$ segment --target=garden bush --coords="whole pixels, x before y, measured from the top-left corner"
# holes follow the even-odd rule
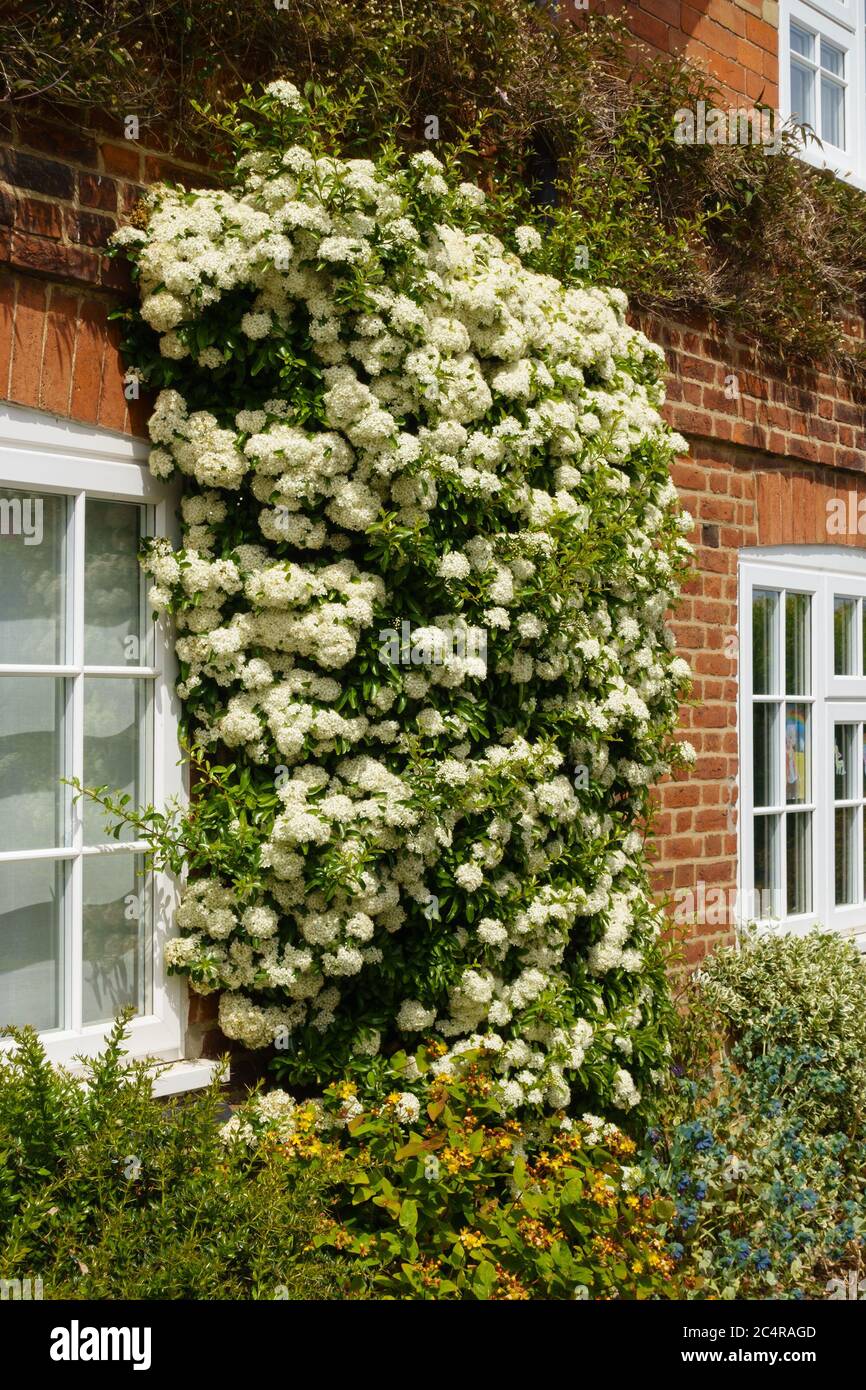
[[[815,1020],[823,1000],[834,998],[842,1016],[857,1002],[861,967],[854,947],[818,931],[806,938],[767,937],[710,961],[689,986],[689,1007],[674,1026],[668,1082],[630,1125],[652,1120],[639,1142],[600,1117],[552,1115],[516,1123],[497,1098],[495,1058],[482,1049],[447,1058],[441,1044],[394,1056],[376,1088],[343,1081],[326,1090],[323,1102],[298,1103],[282,1094],[251,1102],[230,1124],[231,1138],[254,1152],[261,1143],[281,1146],[303,1172],[335,1173],[330,1189],[333,1224],[315,1237],[317,1246],[343,1252],[352,1263],[347,1288],[366,1276],[372,1296],[404,1298],[549,1298],[810,1299],[853,1296],[861,1280],[866,1219],[866,1137],[858,1111],[850,1105],[850,1059],[835,1049],[839,1019]],[[761,1000],[785,1001],[786,1009],[761,1011]],[[728,993],[715,988],[716,977],[725,977]]]
[[[638,1162],[648,1191],[665,1193],[674,1206],[669,1238],[687,1296],[741,1298],[826,1297],[829,1275],[861,1270],[866,1216],[866,1133],[863,1091],[864,965],[854,944],[817,930],[802,937],[767,934],[711,956],[693,981],[673,1045],[676,1063]]]
[[[796,1052],[810,1052],[821,1058],[822,1067],[833,1076],[836,1096],[825,1119],[833,1126],[855,1131],[866,1124],[866,964],[856,945],[834,933],[816,930],[801,936],[767,934],[744,941],[740,949],[725,948],[709,958],[703,970],[702,992],[709,1005],[721,1016],[741,1055],[758,1057],[770,1047]]]
[[[673,1205],[667,1248],[677,1260],[686,1297],[765,1298],[822,1297],[831,1270],[849,1263],[856,1268],[866,1226],[866,1169],[863,1162],[863,1137],[815,1124],[815,1118],[838,1100],[839,1082],[820,1051],[772,1048],[762,1055],[748,1054],[736,1046],[712,1074],[678,1079],[638,1161],[648,1190],[665,1195]]]
[[[675,1263],[664,1246],[662,1214],[651,1196],[634,1194],[633,1141],[614,1125],[588,1114],[574,1121],[560,1114],[526,1127],[507,1115],[496,1098],[496,1077],[488,1053],[464,1053],[456,1072],[436,1047],[412,1055],[396,1054],[389,1064],[393,1091],[365,1108],[350,1081],[328,1087],[322,1100],[298,1104],[282,1091],[252,1100],[227,1126],[228,1145],[256,1152],[275,1148],[297,1162],[299,1172],[334,1173],[331,1188],[332,1225],[314,1238],[314,1246],[340,1252],[352,1263],[348,1287],[376,1298],[424,1300],[643,1299],[676,1296]]]
[[[76,1076],[49,1063],[34,1031],[15,1031],[16,1048],[0,1056],[0,1279],[41,1280],[46,1299],[327,1299],[345,1295],[345,1275],[340,1258],[310,1248],[325,1224],[321,1184],[314,1173],[291,1169],[281,1158],[224,1144],[221,1123],[224,1107],[218,1079],[208,1090],[169,1102],[153,1099],[150,1069],[123,1057],[124,1023],[118,1021],[103,1051]]]
[[[489,1037],[496,1048],[497,1095],[509,1108],[579,1105],[630,1110],[663,1061],[668,994],[657,940],[663,919],[648,890],[643,838],[651,784],[694,751],[671,741],[689,672],[664,621],[691,555],[668,464],[685,443],[661,421],[663,354],[626,323],[624,295],[569,286],[532,268],[544,245],[534,228],[512,227],[507,246],[485,229],[485,194],[427,151],[405,160],[389,146],[376,161],[342,160],[318,146],[306,102],[283,80],[243,107],[237,180],[230,191],[156,189],[147,225],[118,233],[140,283],[141,305],[129,336],[140,377],[160,389],[150,423],[153,472],[183,480],[183,547],[157,540],[146,557],[153,607],[174,617],[188,735],[211,782],[190,814],[119,807],[167,864],[190,874],[166,959],[202,993],[219,989],[222,1031],[250,1047],[276,1046],[279,1075],[292,1082],[328,1081],[385,1067],[387,1054],[434,1031],[458,1051]]]

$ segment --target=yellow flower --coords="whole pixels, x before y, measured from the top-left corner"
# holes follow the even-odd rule
[[[480,1232],[475,1232],[468,1228],[464,1228],[459,1233],[459,1237],[460,1241],[466,1250],[481,1249],[485,1248],[487,1244],[487,1239]]]

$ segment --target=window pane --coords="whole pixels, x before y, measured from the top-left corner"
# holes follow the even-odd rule
[[[31,494],[0,488],[0,663],[58,664],[64,660],[65,565],[64,560],[67,500],[64,496]]]
[[[773,704],[760,704],[753,707],[753,798],[755,807],[771,806],[778,804],[777,749],[776,730],[777,706]]]
[[[83,1020],[85,1024],[108,1021],[120,1008],[132,1004],[139,1015],[150,1011],[150,895],[148,878],[142,875],[144,857],[122,852],[84,858],[83,977]]]
[[[85,679],[84,718],[84,782],[87,787],[107,786],[110,795],[129,793],[133,809],[141,806],[146,798],[142,766],[144,717],[149,693],[147,682],[123,678],[92,678]],[[87,845],[107,843],[111,838],[105,827],[106,816],[101,808],[87,798],[84,804],[84,838]],[[135,832],[128,825],[121,832],[120,840],[135,839]]]
[[[754,694],[770,694],[777,692],[776,653],[776,642],[775,638],[778,612],[778,593],[771,591],[754,590],[752,604],[753,690]]]
[[[815,127],[814,98],[815,73],[792,61],[791,66],[791,114],[797,122]]]
[[[856,599],[840,597],[834,597],[834,671],[836,675],[854,674]]]
[[[834,81],[822,76],[821,81],[821,139],[840,149],[846,148],[845,124],[845,89]]]
[[[808,58],[813,59],[814,35],[800,28],[793,22],[790,27],[790,45],[792,51]]]
[[[777,857],[778,815],[754,817],[754,866],[755,910],[760,920],[780,917],[779,881]]]
[[[87,498],[85,517],[85,663],[91,665],[143,665],[141,621],[141,596],[142,574],[138,561],[142,510],[134,505]]]
[[[785,767],[786,801],[803,803],[811,800],[810,731],[809,708],[806,704],[787,704],[785,719]]]
[[[855,854],[856,808],[850,807],[835,810],[835,905],[844,905],[854,903],[856,899],[855,870]]]
[[[67,793],[59,780],[65,775],[63,756],[63,723],[65,696],[65,681],[52,677],[0,676],[0,850],[12,850],[57,847],[65,843]]]
[[[810,596],[805,594],[787,593],[786,598],[785,639],[785,661],[786,693],[790,695],[807,695],[811,694],[810,667]]]
[[[50,1029],[61,1026],[61,983],[62,977],[61,932],[64,865],[56,861],[0,862],[0,1026],[29,1024],[38,1029]]]
[[[821,37],[821,66],[827,71],[839,77],[844,77],[844,51],[831,43],[827,39]]]
[[[810,911],[812,903],[811,868],[811,812],[789,814],[786,818],[786,843],[787,915],[794,915]]]
[[[859,795],[859,780],[856,753],[857,725],[852,724],[835,724],[833,754],[834,762],[834,800],[839,801],[851,800]]]

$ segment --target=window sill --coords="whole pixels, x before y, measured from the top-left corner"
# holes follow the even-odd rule
[[[198,1059],[182,1059],[167,1063],[155,1061],[152,1068],[153,1074],[152,1094],[156,1098],[162,1098],[208,1087],[220,1067],[216,1059]],[[81,1067],[69,1067],[68,1070],[74,1075],[81,1076],[85,1074]]]
[[[155,1074],[152,1094],[156,1097],[165,1097],[204,1088],[210,1084],[219,1068],[218,1060],[202,1059],[180,1060],[164,1065]]]

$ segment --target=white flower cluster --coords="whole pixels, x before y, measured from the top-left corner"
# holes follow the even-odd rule
[[[628,324],[619,291],[572,288],[528,268],[480,225],[485,195],[466,183],[454,188],[429,152],[395,168],[316,155],[300,146],[245,157],[233,191],[162,192],[143,239],[123,239],[139,266],[143,318],[191,390],[163,389],[151,420],[153,472],[185,475],[183,549],[156,542],[147,560],[153,606],[175,613],[183,697],[200,746],[229,749],[277,799],[262,828],[263,897],[243,901],[233,884],[199,878],[186,889],[168,959],[202,990],[219,988],[222,1031],[256,1048],[285,1035],[334,1040],[333,1071],[378,1050],[383,1026],[392,1038],[439,1033],[450,1045],[443,1067],[474,1046],[494,1051],[503,1104],[566,1106],[590,1063],[609,1077],[603,1102],[629,1109],[638,1093],[616,1041],[654,1017],[644,961],[660,920],[647,891],[635,819],[646,811],[647,786],[669,767],[665,746],[687,676],[664,623],[689,551],[667,465],[684,444],[661,422],[660,352]],[[414,625],[412,663],[383,660],[381,631],[399,632],[407,616]],[[444,633],[484,634],[486,658],[443,655]],[[294,112],[300,99],[290,83],[272,83],[268,100]],[[372,1034],[363,1003],[378,977],[381,1003]],[[542,246],[538,232],[523,226],[515,242],[526,257]],[[238,362],[257,361],[238,400]]]
[[[257,1148],[263,1133],[276,1143],[288,1143],[296,1134],[298,1105],[294,1098],[285,1091],[274,1089],[267,1092],[257,1094],[245,1103],[241,1111],[235,1114],[220,1127],[219,1136],[221,1142],[227,1146],[239,1145],[252,1150]]]

